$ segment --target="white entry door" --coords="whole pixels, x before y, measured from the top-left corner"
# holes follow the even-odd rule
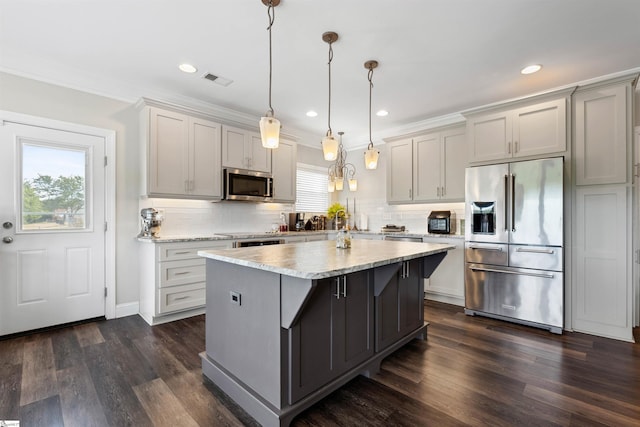
[[[105,315],[105,138],[96,136],[6,122],[0,125],[0,336]]]

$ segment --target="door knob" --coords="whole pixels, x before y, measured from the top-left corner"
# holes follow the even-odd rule
[[[3,225],[2,225],[4,229],[11,229],[13,227],[13,223],[9,221],[5,222],[4,221]]]
[[[13,237],[9,236],[7,236],[2,239],[2,240],[4,243],[9,244],[13,242]]]

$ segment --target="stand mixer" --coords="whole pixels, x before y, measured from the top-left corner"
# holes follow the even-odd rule
[[[160,227],[162,222],[162,216],[156,209],[152,208],[141,209],[141,216],[142,218],[141,223],[142,229],[138,237],[149,238],[154,238],[158,237],[160,231]]]

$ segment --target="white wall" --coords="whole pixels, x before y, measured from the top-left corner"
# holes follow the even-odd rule
[[[116,304],[138,301],[137,242],[135,238],[139,230],[137,222],[139,178],[138,117],[131,104],[112,99],[16,76],[0,72],[0,109],[36,116],[112,130],[116,131],[117,182],[116,193],[116,219],[117,223],[116,240]]]

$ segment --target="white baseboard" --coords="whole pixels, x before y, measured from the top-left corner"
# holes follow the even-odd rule
[[[465,303],[464,297],[453,296],[438,294],[427,292],[425,292],[425,299],[459,306],[464,307]]]
[[[115,317],[117,318],[129,316],[138,314],[139,310],[139,302],[133,302],[129,303],[121,304],[116,305],[116,310]]]

